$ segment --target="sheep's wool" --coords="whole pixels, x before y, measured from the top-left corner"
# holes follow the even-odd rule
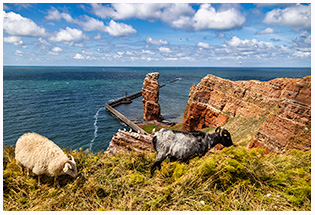
[[[19,138],[16,144],[15,151],[15,157],[16,161],[20,162],[24,166],[32,170],[34,174],[38,175],[45,174],[52,176],[56,173],[59,175],[63,173],[62,170],[63,165],[70,159],[67,156],[57,145],[47,138],[38,134],[34,133],[26,133]]]

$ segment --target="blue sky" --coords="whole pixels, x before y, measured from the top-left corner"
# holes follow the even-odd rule
[[[278,67],[311,67],[311,4],[260,4],[244,3],[233,4],[203,3],[199,4],[179,3],[127,3],[123,4],[117,3],[108,4],[102,3],[89,4],[85,3],[58,4],[50,3],[16,3],[3,3],[3,65],[63,66],[206,66],[233,67],[237,66]]]

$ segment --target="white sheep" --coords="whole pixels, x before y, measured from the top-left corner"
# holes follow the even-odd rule
[[[36,133],[25,133],[17,140],[15,148],[15,159],[18,163],[27,168],[32,170],[34,174],[38,175],[38,186],[40,183],[40,179],[41,175],[45,174],[54,177],[54,185],[58,184],[57,187],[60,187],[56,177],[64,174],[68,174],[74,178],[78,176],[76,164],[72,156],[71,157],[71,161],[64,152],[57,145],[47,138]]]

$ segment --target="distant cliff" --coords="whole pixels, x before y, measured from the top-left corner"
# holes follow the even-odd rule
[[[191,131],[213,126],[224,126],[229,129],[232,134],[233,139],[240,144],[248,144],[249,148],[256,147],[261,148],[265,148],[266,152],[271,151],[281,153],[288,149],[310,150],[311,146],[311,75],[301,79],[278,78],[266,82],[262,82],[254,80],[248,81],[232,81],[211,75],[206,75],[197,86],[193,85],[190,90],[189,98],[186,107],[183,118],[183,126],[185,130]]]

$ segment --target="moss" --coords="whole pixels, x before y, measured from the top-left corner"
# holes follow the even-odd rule
[[[200,175],[202,177],[208,177],[212,175],[216,170],[217,164],[215,159],[213,158],[209,159],[208,159],[200,165],[199,170],[199,174],[197,175]]]
[[[179,180],[181,176],[185,173],[185,169],[186,165],[184,163],[182,164],[177,164],[172,176],[172,177],[175,181]]]
[[[140,184],[145,181],[144,180],[145,177],[138,173],[134,173],[129,176],[130,179],[129,184],[133,186],[135,184]]]

